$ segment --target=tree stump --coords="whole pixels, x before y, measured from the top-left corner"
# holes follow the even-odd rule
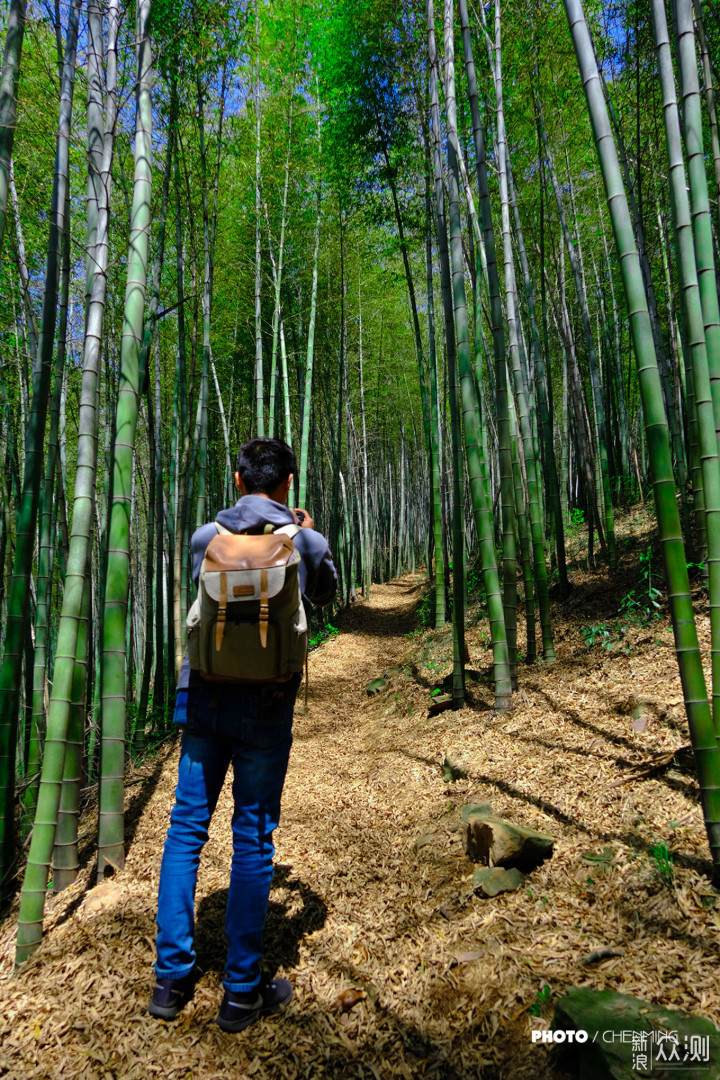
[[[554,842],[552,838],[531,829],[525,828],[499,818],[475,812],[469,815],[466,823],[465,840],[466,853],[471,860],[491,866],[516,867],[524,872],[528,872],[538,866],[547,858],[551,856]]]

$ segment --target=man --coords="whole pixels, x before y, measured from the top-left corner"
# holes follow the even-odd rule
[[[153,1016],[173,1020],[190,999],[201,972],[194,961],[194,899],[200,855],[229,764],[233,762],[233,851],[225,927],[229,943],[223,999],[216,1021],[225,1031],[241,1031],[260,1016],[281,1011],[292,997],[292,987],[286,979],[266,980],[261,973],[263,933],[273,870],[273,832],[279,821],[281,796],[291,747],[293,708],[302,673],[293,674],[287,681],[258,684],[210,682],[189,667],[186,655],[180,673],[174,720],[183,726],[176,799],[163,854],[158,895],[156,983],[147,1009]],[[327,543],[306,511],[292,511],[285,505],[297,464],[292,449],[280,440],[256,438],[240,447],[235,483],[242,496],[234,506],[217,514],[218,524],[235,533],[264,531],[264,526],[301,525],[293,541],[301,559],[298,576],[304,600],[325,605],[336,595],[337,577]],[[197,586],[206,549],[218,532],[214,522],[197,529],[191,539],[193,581]]]

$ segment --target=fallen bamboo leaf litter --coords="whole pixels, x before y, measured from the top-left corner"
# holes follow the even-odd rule
[[[448,641],[434,631],[412,638],[420,576],[373,588],[370,603],[359,602],[340,619],[341,632],[310,656],[310,710],[296,720],[295,741],[277,841],[276,874],[268,919],[267,957],[270,968],[291,978],[296,994],[287,1016],[260,1021],[240,1037],[224,1034],[214,1024],[224,952],[223,920],[229,865],[229,790],[224,791],[201,864],[198,892],[198,950],[207,972],[178,1022],[166,1025],[144,1013],[151,985],[157,876],[175,783],[176,749],[172,748],[136,826],[125,869],[112,878],[102,903],[91,903],[89,864],[75,887],[48,901],[46,942],[17,976],[12,976],[13,923],[4,923],[0,938],[0,1075],[19,1080],[59,1076],[145,1078],[338,1077],[555,1077],[544,1049],[530,1042],[531,1027],[549,1018],[528,1015],[544,985],[550,988],[550,1004],[572,984],[613,989],[719,1020],[717,969],[720,923],[707,874],[706,843],[693,775],[674,780],[661,771],[611,786],[625,770],[674,752],[688,742],[678,679],[664,652],[646,641],[629,656],[585,648],[580,626],[608,603],[603,573],[573,570],[575,608],[554,607],[558,664],[520,669],[521,692],[510,718],[495,718],[488,681],[468,681],[469,708],[427,717],[427,688],[450,669],[442,657]],[[555,852],[518,890],[486,901],[473,896],[473,865],[462,852],[460,823],[463,806],[489,804],[497,816],[554,836]],[[487,674],[486,621],[467,627],[472,666]],[[661,841],[674,853],[673,887],[661,884],[650,850]],[[654,706],[646,731],[635,732],[626,707],[631,693]],[[461,762],[468,778],[442,782],[445,757]],[[393,668],[386,691],[368,699],[367,681]],[[346,1013],[336,1003],[349,988],[361,996]],[[663,622],[653,636],[663,642],[670,633]],[[82,827],[92,836],[92,807]]]

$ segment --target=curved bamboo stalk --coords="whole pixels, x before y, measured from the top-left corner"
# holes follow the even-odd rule
[[[124,865],[123,824],[123,778],[124,768],[126,676],[125,669],[132,469],[140,387],[139,370],[147,276],[152,170],[151,122],[152,53],[148,31],[150,0],[137,0],[137,93],[134,185],[125,302],[113,464],[113,499],[110,513],[107,575],[104,605],[102,691],[103,723],[102,735],[98,848],[98,878],[103,879],[106,868]]]
[[[0,670],[0,893],[9,886],[8,874],[14,855],[14,787],[18,701],[22,656],[26,638],[29,614],[30,574],[33,556],[39,490],[43,467],[43,454],[53,348],[56,325],[60,248],[64,227],[68,171],[70,128],[75,77],[78,29],[81,0],[73,0],[68,25],[61,91],[41,330],[37,363],[34,370],[32,407],[27,430],[22,492],[17,524],[16,544],[8,607],[8,614],[2,666]]]
[[[696,263],[691,210],[686,184],[681,135],[670,46],[663,0],[653,0],[652,6],[663,102],[663,112],[666,132],[669,172],[672,195],[671,202],[675,229],[678,276],[692,365],[707,529],[707,563],[709,580],[712,672],[712,711],[716,731],[720,737],[720,473],[706,339]]]
[[[98,395],[103,316],[106,296],[109,249],[109,204],[116,112],[118,0],[112,0],[109,11],[108,35],[107,104],[97,223],[94,233],[95,271],[92,278],[90,300],[87,311],[78,435],[78,448],[72,529],[55,660],[54,676],[36,817],[21,896],[16,955],[17,965],[32,953],[42,939],[42,920],[48,869],[55,840],[65,761],[66,744],[72,704],[84,697],[76,681],[84,676],[82,656],[86,647],[79,637],[89,604],[88,581],[95,499],[98,429]]]
[[[36,804],[46,717],[48,643],[53,555],[53,510],[57,510],[58,494],[55,490],[59,439],[60,407],[64,379],[68,318],[68,301],[70,272],[69,192],[68,191],[63,239],[58,341],[55,359],[46,463],[39,507],[40,524],[36,606],[32,709],[30,738],[27,746],[26,779],[30,781],[23,794],[23,817],[21,821],[21,836],[26,835],[33,822]]]
[[[517,326],[515,275],[510,224],[507,163],[508,153],[504,114],[502,78],[501,19],[500,4],[495,9],[494,85],[495,83],[498,151],[497,157],[501,207],[510,364],[515,392],[524,459],[527,475],[530,528],[532,543],[534,576],[537,593],[543,645],[543,658],[550,663],[555,659],[550,612],[547,571],[536,462],[536,455],[531,424],[527,385],[520,361]]]
[[[516,612],[517,602],[516,533],[510,428],[503,315],[490,198],[484,137],[479,110],[477,84],[470,34],[466,0],[459,0],[458,6],[473,131],[480,210],[484,239],[495,366],[495,400],[496,404],[503,544],[503,634],[499,617],[490,608],[491,589],[487,587],[496,672],[503,667],[503,654],[507,649],[511,686],[517,682],[517,647]],[[504,706],[509,705],[509,693]]]
[[[430,386],[430,430],[432,443],[431,470],[434,562],[435,575],[434,582],[435,601],[434,620],[436,629],[440,629],[446,622],[445,595],[446,589],[446,572],[444,546],[442,505],[443,493],[441,467],[440,434],[441,429],[437,379],[437,354],[436,350],[432,244],[432,207],[430,177],[431,172],[429,139],[425,139],[426,163],[425,201],[426,205],[425,251],[426,255],[427,305],[429,353],[428,370]]]
[[[260,37],[259,4],[256,0],[254,12],[255,24],[255,34],[256,64],[254,93],[255,111],[255,203],[256,225],[255,268],[255,376],[256,410],[256,435],[262,438],[265,434],[264,419],[263,351],[262,342],[261,295],[262,269],[260,233],[261,229],[261,160],[260,156],[261,134],[260,83],[260,52],[259,41]]]
[[[442,161],[442,140],[438,88],[440,78],[435,35],[434,5],[429,1],[427,9],[430,108],[432,147],[433,175],[435,190],[435,219],[440,271],[446,359],[445,374],[445,394],[455,395],[450,418],[453,440],[451,452],[451,482],[453,521],[452,528],[452,541],[454,549],[457,542],[461,553],[463,542],[459,503],[459,461],[455,453],[457,426],[457,413],[453,412],[457,404],[457,392],[454,375],[456,364],[456,345],[454,321],[451,274],[445,206]],[[459,704],[464,695],[464,670],[458,662],[458,651],[456,639],[456,621],[453,617],[454,660],[453,665],[453,701]],[[445,545],[447,541],[443,531],[443,559],[446,566],[450,566]],[[453,568],[457,565],[456,554],[453,550]],[[462,267],[462,254],[459,261]]]
[[[285,241],[292,141],[293,111],[295,88],[295,70],[293,73],[288,110],[287,146],[282,204],[281,223],[278,251],[277,269],[273,261],[273,275],[275,290],[272,330],[273,335],[271,361],[268,431],[270,437],[275,437],[276,415],[277,354],[279,338],[281,331],[281,290],[284,261]],[[287,388],[286,374],[283,378],[283,389]],[[267,220],[267,208],[265,204],[265,212]],[[268,233],[270,233],[270,227],[268,222]]]
[[[685,140],[698,280],[703,313],[715,422],[716,436],[720,441],[720,304],[718,297],[712,237],[712,228],[703,139],[703,128],[693,21],[692,0],[675,0],[678,67],[682,91]]]
[[[317,302],[321,212],[321,131],[319,89],[316,98],[317,109],[316,114],[318,146],[317,177],[317,206],[310,315],[309,319],[302,414],[298,488],[298,506],[304,507],[306,498],[313,377],[314,343]]]
[[[714,880],[720,883],[720,752],[708,702],[692,605],[673,475],[668,431],[647,304],[633,228],[616,150],[612,137],[589,32],[580,0],[564,0],[586,97],[608,202],[627,301],[648,443],[650,465],[677,655],[701,792],[701,800],[712,859]]]

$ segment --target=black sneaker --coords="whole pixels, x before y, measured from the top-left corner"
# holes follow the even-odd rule
[[[235,992],[226,990],[216,1019],[217,1024],[226,1032],[240,1032],[253,1023],[260,1017],[281,1012],[288,1004],[294,994],[289,980],[277,978],[271,981],[263,980],[255,990],[244,992]]]
[[[153,1016],[167,1020],[173,1020],[192,998],[196,983],[203,973],[196,964],[187,975],[179,979],[163,978],[157,978],[154,987],[152,996],[148,1004],[148,1012]]]

